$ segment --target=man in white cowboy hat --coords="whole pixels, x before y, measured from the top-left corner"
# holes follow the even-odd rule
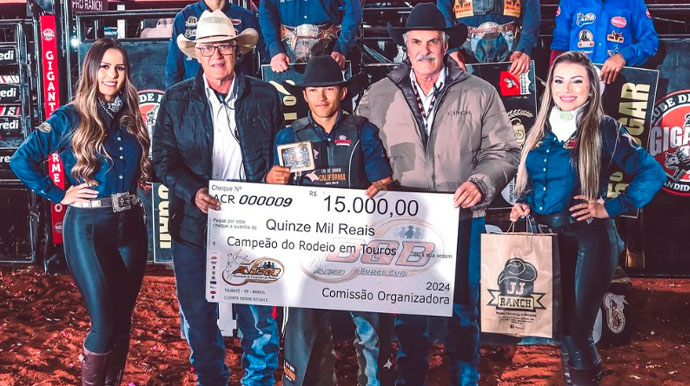
[[[198,22],[196,40],[191,40],[181,35],[177,38],[180,51],[199,61],[202,69],[195,78],[183,81],[169,88],[162,100],[153,133],[153,161],[157,175],[170,191],[170,213],[169,230],[172,237],[172,252],[178,299],[182,315],[186,321],[184,325],[186,337],[191,350],[190,361],[197,375],[198,385],[227,385],[230,373],[225,363],[225,349],[220,331],[217,325],[218,305],[205,300],[206,266],[206,227],[208,210],[220,210],[220,202],[208,194],[208,180],[262,181],[272,163],[272,142],[275,131],[282,126],[281,104],[276,90],[267,83],[235,72],[237,53],[252,50],[259,36],[254,29],[246,29],[238,35],[230,19],[219,10],[203,13]],[[272,385],[274,373],[278,365],[279,333],[270,306],[235,305],[237,325],[242,337],[244,375],[242,385]]]
[[[200,0],[185,7],[175,16],[172,28],[172,38],[169,45],[165,73],[165,87],[169,87],[178,82],[195,76],[200,69],[198,61],[183,54],[178,48],[176,38],[181,34],[190,39],[195,37],[198,20],[204,11],[212,12],[219,9],[231,19],[235,28],[239,33],[248,27],[260,31],[257,15],[252,11],[233,4],[228,0]],[[255,57],[251,52],[238,59],[238,71],[250,76],[256,71],[254,62]],[[261,54],[262,58],[267,58],[266,47],[259,32],[259,40],[256,46],[256,52]]]
[[[516,172],[519,150],[514,133],[496,89],[488,83],[463,71],[454,60],[447,58],[447,49],[460,46],[467,36],[467,29],[462,23],[447,28],[443,16],[433,3],[420,3],[413,8],[404,27],[387,26],[389,34],[397,44],[405,47],[409,59],[391,71],[387,77],[372,85],[363,96],[357,111],[380,129],[380,136],[393,167],[393,182],[403,189],[454,193],[453,202],[448,203],[449,208],[459,208],[460,216],[456,265],[453,316],[447,319],[447,335],[445,340],[452,385],[476,385],[479,378],[479,337],[478,316],[480,235],[483,231],[485,210],[497,193],[501,191]],[[397,360],[398,372],[397,385],[423,385],[428,371],[428,317],[417,315],[396,315],[395,328],[399,343]]]

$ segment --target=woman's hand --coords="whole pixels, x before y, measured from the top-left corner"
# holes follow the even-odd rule
[[[579,221],[583,221],[592,218],[604,219],[609,218],[609,215],[605,208],[603,204],[603,199],[595,200],[587,200],[587,197],[583,195],[579,195],[574,197],[573,199],[587,201],[573,206],[568,210],[571,212],[571,216],[575,218]]]
[[[528,204],[524,203],[515,203],[511,210],[510,217],[510,221],[513,222],[517,222],[519,218],[523,218],[526,216],[530,213],[530,208]]]
[[[97,198],[99,192],[89,187],[94,186],[87,183],[82,183],[82,184],[69,187],[65,195],[60,204],[65,205],[69,205],[76,202],[85,202],[89,200]]]

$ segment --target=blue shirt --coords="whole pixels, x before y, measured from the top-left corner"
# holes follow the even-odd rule
[[[69,104],[55,111],[48,120],[32,132],[11,158],[10,167],[19,179],[29,188],[53,202],[58,203],[65,197],[65,191],[54,184],[51,179],[44,171],[42,164],[52,152],[58,151],[64,167],[65,174],[73,186],[84,182],[72,176],[71,171],[77,162],[72,149],[72,136],[78,125],[78,115],[73,105]],[[110,160],[103,156],[98,156],[102,164],[94,176],[99,185],[91,188],[98,191],[98,198],[104,198],[116,193],[135,192],[140,174],[140,164],[141,148],[136,138],[124,128],[118,128],[107,133],[104,144],[105,152],[110,156]]]
[[[338,0],[261,0],[259,8],[259,20],[270,57],[285,52],[280,39],[281,24],[294,27],[303,24],[341,24],[340,34],[333,50],[347,56],[350,47],[354,44],[357,31],[362,22],[362,8],[359,0],[342,0],[343,15],[341,20]]]
[[[614,165],[628,175],[633,175],[633,179],[626,189],[615,198],[606,199],[604,206],[611,218],[646,205],[662,187],[667,178],[666,173],[658,162],[644,149],[639,146],[624,127],[618,127],[612,118],[606,117],[602,122],[601,128],[602,144],[602,153],[599,190],[601,197],[606,197],[609,179]],[[541,142],[529,152],[526,161],[526,167],[529,177],[530,190],[523,194],[520,201],[526,201],[534,212],[541,214],[550,214],[566,210],[575,203],[572,198],[580,193],[580,185],[574,161],[571,161],[571,150],[566,148],[572,146],[565,146],[569,141],[559,141],[547,126]]]
[[[182,34],[187,38],[193,40],[196,32],[196,24],[203,11],[209,10],[203,0],[199,0],[198,2],[187,6],[175,16],[172,37],[169,46],[166,64],[165,84],[167,88],[185,79],[194,77],[201,67],[198,61],[194,58],[189,58],[179,50],[176,41],[178,35]],[[238,34],[247,28],[254,28],[260,36],[256,46],[256,51],[260,53],[263,59],[266,59],[266,49],[256,15],[248,10],[227,2],[222,11],[231,19]],[[239,60],[237,69],[251,76],[253,55],[247,53]]]
[[[522,29],[519,42],[514,47],[513,51],[519,51],[531,56],[532,49],[536,46],[541,22],[540,4],[540,0],[522,0],[520,8],[519,16],[506,15],[505,8],[505,4],[501,4],[501,0],[474,0],[474,15],[470,16],[457,18],[454,11],[456,3],[461,0],[437,0],[437,6],[441,11],[446,21],[446,26],[453,26],[456,22],[464,24],[469,27],[477,27],[485,22],[494,22],[500,25],[506,24],[512,22],[521,22]],[[480,9],[481,4],[488,9]]]
[[[361,128],[360,135],[360,148],[363,153],[364,163],[364,167],[367,179],[371,183],[378,181],[387,177],[392,176],[392,170],[384,152],[383,146],[378,134],[379,130],[374,124],[368,122]],[[277,151],[277,147],[284,144],[298,142],[292,127],[287,127],[279,131],[276,135],[274,142],[274,165],[279,165],[279,156]],[[319,125],[311,119],[311,112],[308,114],[310,123],[320,129],[318,132],[324,141],[335,140],[334,134],[336,126],[341,122],[342,112],[341,110],[333,130],[329,134]]]
[[[651,16],[643,0],[607,0],[603,2],[599,0],[562,0],[556,13],[554,34],[551,49],[562,51],[574,50],[584,52],[596,63],[603,63],[610,57],[620,53],[626,61],[626,65],[631,66],[641,65],[650,57],[656,53],[659,45],[658,36],[655,30]]]

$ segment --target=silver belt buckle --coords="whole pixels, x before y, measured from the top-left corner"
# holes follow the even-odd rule
[[[113,212],[118,213],[116,212],[121,212],[132,208],[132,206],[138,204],[138,197],[129,193],[116,193],[111,196],[112,202]]]
[[[312,24],[301,24],[303,25],[296,26],[294,30],[295,35],[300,38],[318,38],[319,32],[319,26]]]

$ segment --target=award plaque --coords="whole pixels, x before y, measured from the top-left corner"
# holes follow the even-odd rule
[[[279,157],[279,162],[281,166],[288,167],[291,172],[298,172],[314,170],[315,165],[311,141],[302,141],[304,142],[291,143],[278,146],[277,149]]]

